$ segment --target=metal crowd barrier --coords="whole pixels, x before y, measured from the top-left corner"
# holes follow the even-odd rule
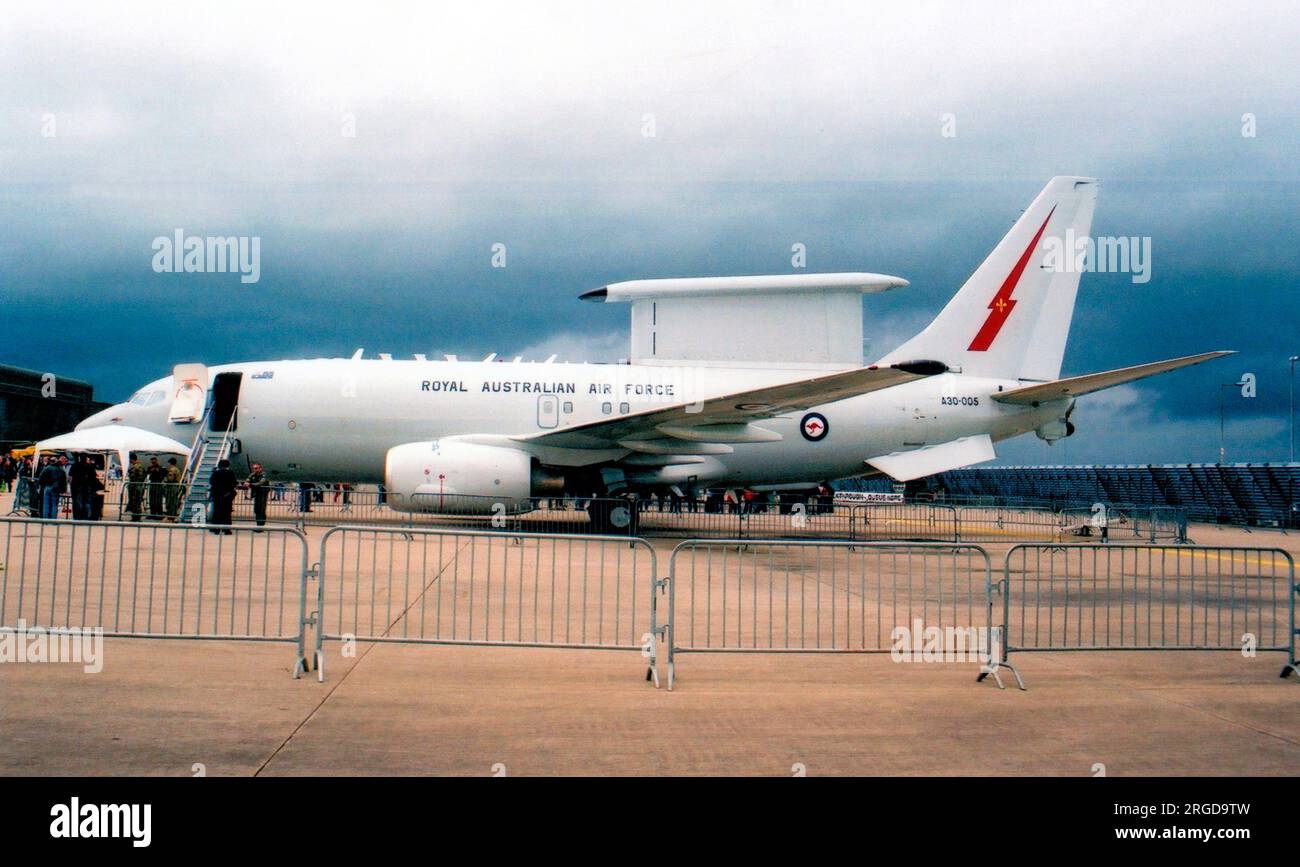
[[[323,641],[378,642],[632,650],[643,651],[650,663],[649,676],[659,683],[654,638],[658,633],[655,591],[659,583],[655,550],[643,539],[580,535],[526,534],[419,528],[337,527],[326,532],[320,543],[316,621],[316,657],[319,679],[324,680]]]
[[[105,636],[126,638],[209,639],[296,643],[295,678],[304,670],[307,539],[295,529],[231,527],[229,535],[214,535],[202,525],[49,520],[2,518],[0,528],[0,625],[10,629],[38,627],[49,631],[102,629]]]
[[[1025,507],[974,507],[964,506],[956,508],[957,538],[963,541],[998,542],[1015,541],[1051,541],[1059,539],[1063,531],[1062,517],[1056,512]]]
[[[850,539],[883,541],[894,540],[939,541],[956,542],[960,540],[958,511],[955,507],[942,504],[916,503],[896,504],[861,504],[852,506],[852,515]]]
[[[591,504],[628,505],[627,498],[542,497],[509,505],[497,503],[495,497],[471,495],[416,495],[439,503],[440,511],[404,511],[401,495],[366,486],[318,483],[305,487],[295,483],[273,482],[268,495],[266,522],[271,524],[393,526],[533,533],[589,533],[691,538],[760,539],[819,539],[861,541],[891,540],[960,542],[1101,541],[1186,541],[1186,519],[1180,509],[1108,504],[1105,522],[1099,522],[1095,506],[1056,508],[1035,504],[990,503],[986,505],[920,501],[901,503],[837,503],[814,496],[727,502],[713,496],[640,499],[632,522],[615,526],[588,519]],[[170,512],[180,501],[184,486],[140,484],[140,516],[146,520],[176,520]],[[131,484],[116,482],[107,493],[104,518],[122,520],[135,519],[129,508]],[[239,489],[232,510],[236,522],[254,521],[253,502],[246,489]]]
[[[689,652],[794,653],[876,653],[897,651],[900,639],[919,644],[918,631],[938,629],[946,649],[950,641],[963,646],[976,658],[987,661],[994,648],[990,561],[985,549],[969,544],[939,543],[906,544],[739,540],[687,540],[674,548],[668,568],[667,677],[670,690],[674,686],[676,655]]]
[[[1002,603],[1000,615],[1005,658],[1001,665],[1015,671],[1008,659],[1012,653],[1039,651],[1196,650],[1283,652],[1289,656],[1282,677],[1296,670],[1296,585],[1293,557],[1277,548],[1203,547],[1115,544],[1105,546],[1024,544],[1011,547],[1006,554],[1000,588]]]

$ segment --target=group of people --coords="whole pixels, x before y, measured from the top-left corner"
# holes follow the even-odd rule
[[[221,459],[210,475],[208,488],[211,510],[208,520],[211,533],[231,535],[233,530],[228,529],[233,521],[233,509],[240,483],[228,459]],[[253,463],[250,475],[242,483],[253,503],[254,517],[258,529],[253,532],[262,532],[267,520],[267,503],[272,486],[260,463]]]
[[[103,515],[107,479],[122,478],[115,464],[101,474],[96,457],[88,456],[46,455],[33,464],[33,458],[0,457],[0,491],[15,491],[15,507],[42,519],[59,519],[69,505],[73,520],[100,520]],[[161,463],[158,457],[150,457],[146,463],[132,453],[125,476],[122,520],[170,522],[193,519],[180,514],[188,486],[180,462],[172,457]],[[261,464],[252,464],[252,472],[241,481],[226,458],[221,460],[208,478],[208,505],[202,521],[216,533],[232,533],[224,528],[233,524],[233,512],[239,489],[244,489],[252,503],[254,520],[259,528],[266,525],[268,501],[284,499],[286,482],[268,479]],[[350,508],[352,488],[351,484],[319,485],[299,483],[297,511],[310,513],[312,502],[322,503],[331,491],[335,503],[341,502],[345,512]]]
[[[67,455],[46,455],[34,464],[29,456],[20,460],[7,456],[0,466],[0,477],[4,482],[5,488],[14,490],[16,506],[42,518],[55,519],[59,517],[63,497],[70,494],[71,516],[77,520],[97,520],[102,516],[105,485],[100,478],[93,455],[74,456],[70,461]]]
[[[169,458],[166,465],[161,464],[156,456],[151,458],[147,466],[133,453],[127,472],[127,500],[126,513],[132,522],[138,522],[146,518],[150,520],[174,522],[178,520],[184,491],[182,471],[176,458]],[[148,505],[147,514],[144,507],[147,499]]]
[[[0,456],[0,492],[13,492],[18,479],[24,476],[31,477],[31,458],[19,458],[6,454]]]

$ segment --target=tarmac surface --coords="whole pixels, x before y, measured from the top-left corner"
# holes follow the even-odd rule
[[[1231,652],[1039,652],[1014,655],[1029,690],[976,682],[977,662],[894,662],[888,653],[800,654],[687,653],[678,657],[673,691],[646,682],[646,662],[638,651],[378,643],[364,637],[526,638],[559,628],[559,613],[584,614],[605,625],[572,643],[636,646],[652,572],[639,552],[636,602],[610,583],[599,596],[602,576],[627,573],[632,563],[555,567],[539,552],[488,565],[483,548],[472,565],[451,566],[466,554],[408,565],[412,542],[396,536],[357,546],[325,581],[327,608],[343,618],[325,629],[361,634],[350,657],[342,641],[325,641],[326,681],[290,678],[297,654],[293,644],[222,640],[105,638],[103,671],[91,675],[75,664],[0,664],[0,775],[180,775],[634,775],[912,775],[1293,775],[1300,771],[1300,683],[1278,679],[1283,654]],[[135,629],[184,633],[281,635],[275,582],[194,583],[210,562],[244,544],[232,574],[257,579],[281,540],[274,534],[220,538],[198,531],[172,531],[203,538],[202,569],[154,554],[153,600],[119,608],[136,615]],[[96,538],[82,551],[64,539],[67,567],[56,585],[44,584],[46,618],[89,610],[85,623],[107,621],[96,610],[136,570],[102,565],[143,547],[104,537],[105,557]],[[780,570],[826,589],[803,609],[824,614],[839,592],[868,612],[853,582],[825,579],[825,567],[792,569],[787,564],[750,583],[744,571],[725,573],[739,588],[762,590]],[[1296,552],[1297,535],[1193,526],[1191,536],[1198,545],[1278,546]],[[744,641],[765,641],[760,623],[787,614],[785,606],[764,608],[763,591],[730,602]],[[840,608],[849,642],[864,649],[874,641],[865,621]],[[677,538],[653,542],[661,574]],[[11,586],[2,616],[8,627],[19,613]],[[15,575],[19,556],[11,540],[3,574]],[[181,615],[178,570],[191,576]],[[313,560],[323,528],[307,528]],[[1006,546],[987,545],[996,564]]]

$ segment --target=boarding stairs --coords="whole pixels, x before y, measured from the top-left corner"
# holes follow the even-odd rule
[[[212,471],[216,469],[219,461],[230,456],[235,415],[232,412],[231,421],[225,431],[218,433],[207,430],[207,424],[211,411],[210,407],[203,416],[191,448],[190,458],[182,478],[185,491],[181,520],[194,523],[208,523],[209,483]]]

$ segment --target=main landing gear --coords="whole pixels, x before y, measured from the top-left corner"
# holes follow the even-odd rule
[[[591,524],[591,532],[596,534],[623,535],[633,536],[639,532],[639,514],[634,500],[627,497],[594,499],[588,504],[587,510]]]

